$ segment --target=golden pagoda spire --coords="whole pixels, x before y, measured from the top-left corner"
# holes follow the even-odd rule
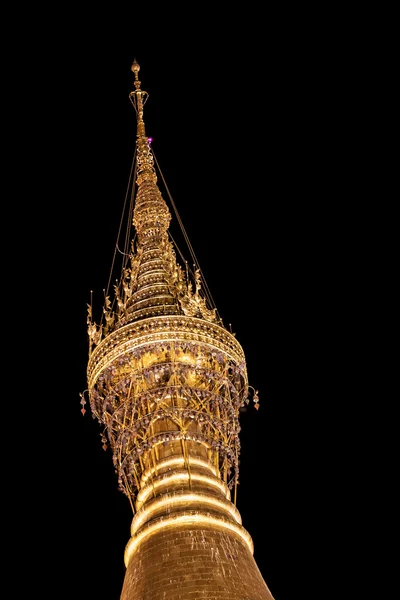
[[[140,70],[140,67],[135,58],[131,68],[134,74],[135,80],[134,82],[135,90],[131,92],[129,96],[132,103],[135,108],[137,116],[137,146],[138,178],[137,183],[140,184],[142,180],[142,173],[147,178],[151,180],[155,183],[157,179],[154,168],[154,160],[149,145],[149,139],[146,135],[145,130],[145,126],[143,118],[143,109],[148,97],[148,93],[141,90],[141,83],[138,78],[138,74]]]
[[[196,316],[213,322],[217,321],[216,309],[207,305],[205,297],[201,292],[200,271],[195,271],[194,276],[195,291],[192,287],[192,282],[188,281],[182,268],[178,263],[173,245],[169,238],[168,230],[171,219],[171,214],[158,186],[150,140],[146,135],[143,111],[148,95],[146,91],[142,90],[138,75],[140,67],[135,59],[131,68],[135,76],[134,89],[129,95],[130,100],[135,109],[137,117],[136,166],[136,182],[137,186],[133,214],[133,222],[137,235],[136,248],[132,242],[129,267],[125,269],[120,284],[115,286],[116,310],[112,311],[112,304],[107,297],[104,311],[106,324],[98,328],[92,320],[92,307],[89,308],[88,325],[91,347],[96,346],[107,333],[136,320],[161,315],[173,315],[182,314]]]
[[[135,90],[129,94],[137,115],[136,174],[137,190],[132,220],[137,234],[137,245],[132,242],[129,268],[125,268],[120,288],[116,286],[117,311],[112,313],[110,300],[106,301],[105,314],[106,326],[102,328],[92,322],[92,308],[88,310],[89,358],[87,370],[88,390],[91,412],[101,425],[103,448],[110,447],[120,490],[128,497],[134,514],[131,526],[131,535],[125,550],[126,575],[120,600],[159,600],[178,597],[175,593],[178,588],[187,599],[196,588],[203,599],[218,590],[217,600],[228,598],[223,589],[230,590],[230,599],[273,600],[254,560],[252,539],[242,524],[236,504],[236,489],[239,475],[240,433],[239,411],[248,401],[249,389],[244,351],[234,335],[225,328],[200,295],[200,274],[196,272],[194,293],[177,261],[168,233],[171,215],[158,187],[152,150],[144,128],[143,109],[147,97],[138,78],[139,66],[134,60]]]

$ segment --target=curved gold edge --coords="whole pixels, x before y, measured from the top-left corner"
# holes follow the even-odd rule
[[[175,456],[177,457],[168,458],[158,462],[156,466],[152,466],[144,470],[141,476],[141,480],[142,484],[145,484],[148,478],[155,474],[157,475],[157,471],[173,466],[180,465],[186,466],[185,458],[181,456]],[[189,456],[187,461],[189,469],[192,466],[200,466],[205,468],[211,471],[214,475],[218,477],[219,473],[215,466],[210,462],[200,458],[194,457]]]
[[[154,334],[145,338],[144,337],[140,343],[138,339],[133,339],[126,341],[115,347],[99,359],[98,362],[92,360],[92,357],[89,361],[88,377],[89,387],[93,387],[97,378],[101,373],[105,369],[120,357],[132,351],[156,342],[168,343],[193,342],[204,345],[223,353],[230,359],[237,363],[243,360],[242,357],[234,356],[226,347],[222,348],[216,344],[210,342],[210,338],[198,339],[200,336],[196,334],[197,337],[188,338],[187,336],[192,334],[185,334],[185,336],[172,332],[171,336],[167,338],[163,337],[155,338]],[[247,383],[247,373],[243,371],[243,377]]]
[[[198,333],[204,333],[204,330],[212,331],[228,341],[237,349],[238,353],[244,355],[244,352],[241,345],[233,334],[228,331],[227,329],[216,323],[195,317],[183,315],[158,315],[142,319],[139,322],[129,323],[118,329],[108,334],[100,343],[93,352],[94,353],[107,343],[112,343],[112,339],[119,336],[123,330],[133,330],[134,334],[136,329],[139,336],[143,334],[143,330],[145,326],[155,321],[168,325],[173,325],[178,323],[178,330],[182,329],[182,320],[187,325],[191,324],[195,327],[199,327]],[[160,332],[165,331],[165,326],[159,330]],[[176,329],[173,327],[167,327],[167,330]]]
[[[132,351],[156,342],[167,343],[179,343],[184,342],[201,344],[223,353],[230,359],[237,363],[244,361],[243,357],[232,353],[231,349],[218,340],[204,334],[193,334],[189,332],[159,332],[159,334],[154,333],[120,342],[121,343],[109,349],[109,351],[99,358],[95,357],[93,352],[88,364],[89,386],[92,387],[100,373],[117,359]],[[243,377],[246,379],[247,374],[244,370]]]
[[[181,337],[183,341],[195,341],[209,345],[223,351],[234,360],[239,362],[245,360],[243,349],[235,337],[224,328],[216,324],[193,317],[188,318],[182,315],[176,316],[172,315],[167,317],[153,317],[141,320],[137,323],[129,324],[111,333],[103,339],[93,351],[90,357],[87,370],[89,378],[93,379],[93,370],[106,359],[111,362],[130,347],[135,348],[157,341],[168,342],[181,341],[180,335],[197,336],[190,340]],[[145,331],[143,326],[152,323],[156,318],[170,327],[152,331]],[[200,329],[193,331],[187,330],[178,323],[184,321],[187,325],[192,324]],[[127,333],[131,333],[129,339],[118,342],[116,339]],[[210,344],[210,339],[227,347],[221,348],[215,344]],[[166,339],[164,335],[171,335]],[[175,329],[173,324],[177,324]],[[195,339],[200,337],[205,339]]]
[[[216,488],[224,494],[229,501],[230,499],[230,491],[227,485],[222,480],[215,476],[209,476],[198,473],[190,473],[186,470],[176,471],[170,475],[165,476],[161,479],[153,480],[149,482],[146,486],[141,489],[137,495],[136,504],[136,509],[139,511],[143,504],[149,497],[154,492],[159,488],[165,485],[170,485],[175,482],[177,483],[183,480],[202,482],[208,484],[213,487]]]
[[[224,530],[228,530],[233,532],[246,544],[252,555],[254,552],[254,547],[252,539],[249,533],[241,526],[220,517],[216,517],[207,513],[196,512],[195,514],[185,513],[181,513],[178,515],[170,515],[154,521],[136,535],[130,539],[125,549],[124,558],[124,562],[127,569],[130,561],[134,552],[141,543],[150,536],[165,528],[180,525],[206,525]]]
[[[184,502],[190,502],[193,506],[190,510],[196,510],[194,505],[197,503],[216,508],[222,511],[226,514],[227,518],[232,517],[240,526],[242,522],[241,516],[237,508],[228,499],[219,499],[203,492],[181,491],[173,493],[166,494],[158,498],[151,499],[146,505],[141,507],[132,520],[131,528],[130,532],[132,536],[139,530],[146,521],[151,519],[152,515],[160,509],[167,506],[170,509]]]

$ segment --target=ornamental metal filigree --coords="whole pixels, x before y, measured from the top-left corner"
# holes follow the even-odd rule
[[[167,232],[172,217],[158,187],[151,147],[145,132],[143,117],[143,105],[148,93],[141,91],[138,76],[139,66],[134,62],[135,90],[129,95],[137,113],[137,189],[132,221],[138,238],[131,245],[128,266],[124,267],[121,278],[114,286],[114,298],[106,297],[100,324],[94,323],[92,305],[88,306],[89,363],[87,371],[89,400],[92,416],[101,423],[103,448],[110,446],[120,489],[131,499],[138,494],[142,473],[152,467],[164,456],[205,456],[215,467],[230,489],[238,483],[240,445],[239,411],[249,402],[246,364],[243,351],[233,334],[224,327],[215,307],[206,302],[199,268],[194,273],[194,286],[178,262]],[[82,394],[82,414],[86,401]]]
[[[174,440],[182,450],[189,441],[203,444],[207,447],[211,461],[217,466],[230,488],[238,481],[238,457],[240,452],[239,431],[239,411],[246,401],[247,381],[244,361],[239,362],[231,358],[226,351],[193,341],[165,341],[159,341],[126,349],[100,370],[91,388],[90,405],[92,413],[103,426],[113,453],[113,459],[121,491],[133,498],[139,488],[140,476],[146,464],[157,462],[157,447],[171,445]]]

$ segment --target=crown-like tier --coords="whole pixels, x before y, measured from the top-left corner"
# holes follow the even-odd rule
[[[144,470],[171,455],[202,457],[212,463],[231,488],[238,480],[239,432],[239,410],[247,400],[247,374],[243,350],[233,335],[221,326],[197,318],[170,315],[131,323],[109,334],[94,350],[88,364],[89,393],[92,413],[104,427],[113,453],[114,465],[118,475],[120,489],[130,497],[135,497],[140,487],[139,481]]]

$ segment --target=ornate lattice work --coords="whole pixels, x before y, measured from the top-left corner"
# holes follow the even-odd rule
[[[247,380],[244,362],[238,364],[223,351],[203,344],[190,342],[158,342],[148,344],[121,355],[101,370],[90,392],[90,401],[92,413],[105,428],[104,432],[111,447],[120,490],[132,498],[138,491],[140,478],[145,467],[157,461],[160,449],[176,442],[182,446],[184,455],[188,444],[199,443],[206,447],[210,459],[219,470],[230,488],[238,481],[238,457],[240,452],[239,431],[239,410],[247,400]]]

